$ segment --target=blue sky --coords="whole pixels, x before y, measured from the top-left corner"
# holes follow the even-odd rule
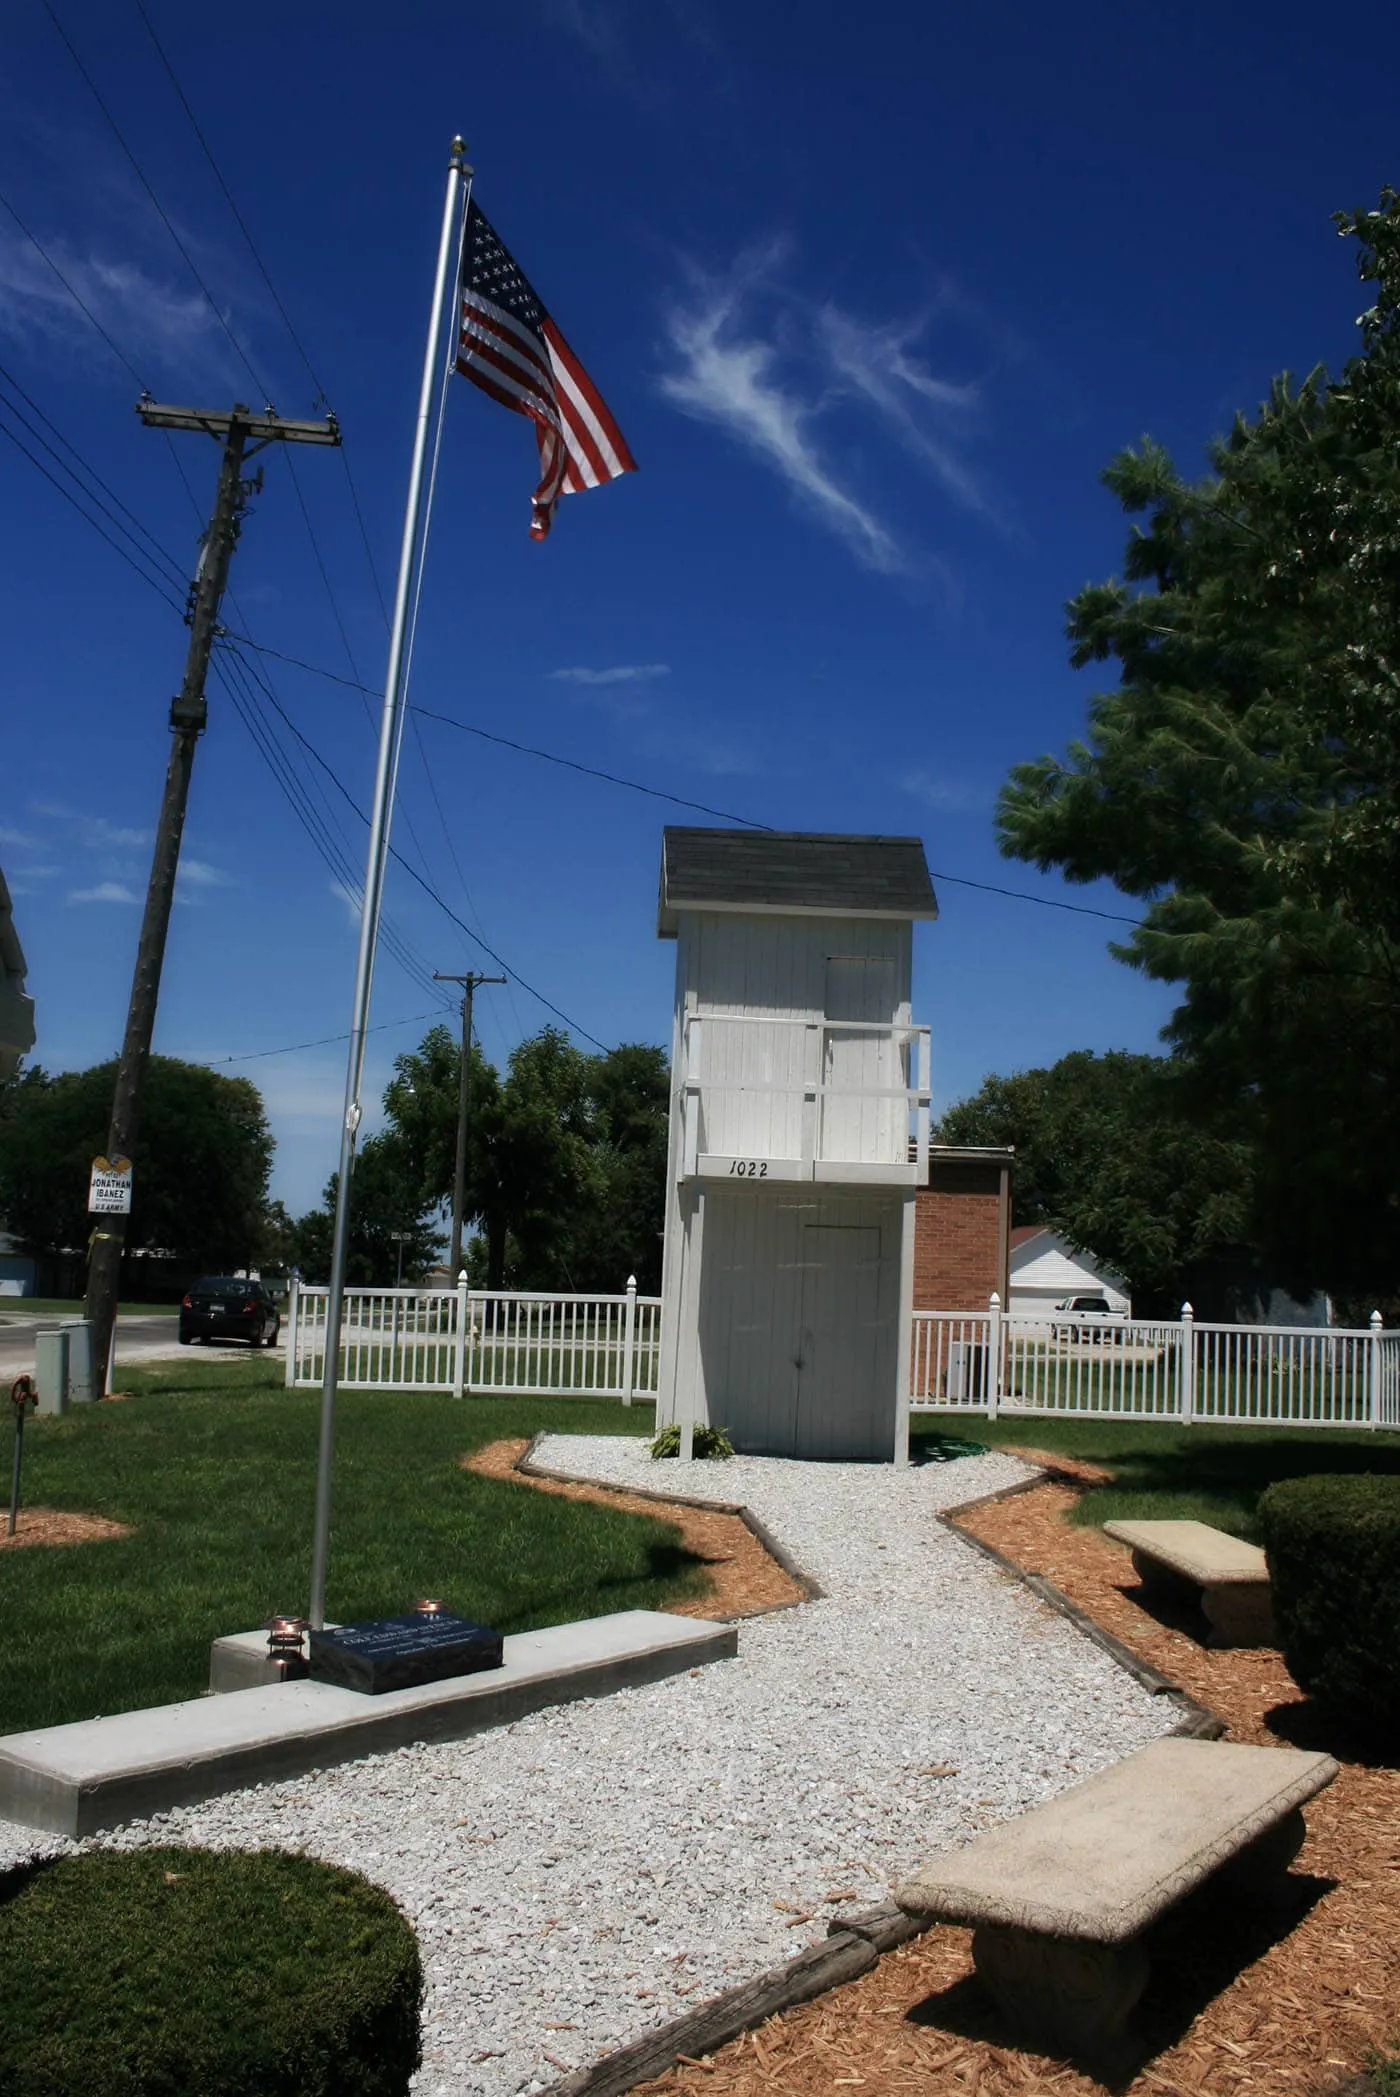
[[[1128,907],[999,859],[991,810],[1008,768],[1077,734],[1093,685],[1065,663],[1064,599],[1119,567],[1125,526],[1097,476],[1117,448],[1148,430],[1187,464],[1280,370],[1345,359],[1364,299],[1328,219],[1396,178],[1396,29],[1373,17],[1362,62],[1298,6],[780,6],[768,0],[516,0],[507,8],[243,8],[236,23],[146,0],[148,14],[342,428],[381,589],[390,590],[449,136],[468,135],[478,198],[604,393],[642,467],[634,478],[565,502],[545,547],[527,538],[535,450],[528,428],[458,379],[450,395],[412,697],[433,711],[781,828],[922,833],[934,871],[1111,909]],[[213,311],[40,1],[9,10],[0,120],[0,365],[84,457],[186,573],[218,466],[210,441],[142,430],[132,369],[161,399],[224,406],[259,382],[284,414],[316,413],[316,391],[131,0],[53,0],[57,16],[219,310]],[[0,442],[0,848],[29,962],[44,1066],[83,1067],[118,1046],[185,635],[179,620],[8,443]],[[686,814],[421,719],[406,746],[394,842],[518,975],[600,1042],[668,1038],[673,949],[653,936],[660,826]],[[228,694],[217,682],[196,769],[156,1047],[187,1058],[244,1058],[346,1029],[354,958],[353,915]],[[1171,1000],[1108,957],[1112,925],[939,880],[942,920],[916,936],[916,1016],[932,1024],[939,1103],[1076,1047],[1152,1047]],[[372,686],[383,677],[386,630],[342,460],[309,448],[267,466],[235,560],[228,620],[271,646]],[[439,1009],[427,974],[495,964],[396,869],[387,906],[401,952],[380,955],[368,1094]],[[279,1143],[275,1189],[295,1211],[313,1204],[334,1163],[345,1052],[338,1044],[220,1064],[262,1086]],[[281,706],[365,806],[375,741],[359,694],[263,657]],[[262,698],[276,754],[358,874],[365,832]],[[482,1044],[496,1061],[551,1014],[520,981],[478,997]],[[133,369],[100,339],[11,214],[31,229]]]

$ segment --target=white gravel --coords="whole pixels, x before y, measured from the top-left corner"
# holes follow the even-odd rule
[[[834,1901],[876,1901],[923,1856],[1040,1801],[1169,1730],[1178,1714],[936,1521],[936,1512],[1012,1484],[1026,1469],[1001,1454],[915,1469],[737,1458],[725,1464],[654,1465],[636,1440],[554,1436],[539,1449],[541,1464],[595,1478],[745,1502],[827,1591],[827,1599],[741,1624],[739,1658],[641,1689],[548,1711],[470,1741],[408,1748],[289,1782],[236,1793],[96,1839],[122,1846],[158,1841],[294,1847],[360,1870],[392,1892],[418,1929],[426,1968],[423,2065],[414,2083],[418,2097],[507,2097],[537,2089],[727,1987],[779,1963],[821,1935]],[[0,1864],[70,1846],[0,1823]]]

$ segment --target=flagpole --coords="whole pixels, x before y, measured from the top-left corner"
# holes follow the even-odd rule
[[[452,140],[432,307],[423,370],[389,648],[361,916],[340,1151],[326,1327],[309,1616],[313,1628],[324,1628],[334,1426],[349,1231],[350,1201],[373,974],[389,842],[393,790],[406,696],[406,639],[425,524],[424,472],[437,387],[445,387],[450,369],[440,355],[446,309],[454,294],[459,255],[462,184],[470,175],[463,138]]]

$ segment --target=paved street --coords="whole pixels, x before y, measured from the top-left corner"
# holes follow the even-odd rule
[[[62,1320],[55,1314],[28,1314],[7,1304],[0,1308],[0,1380],[6,1387],[17,1374],[34,1371],[34,1338],[36,1331],[56,1329]],[[173,1315],[124,1315],[118,1323],[117,1354],[118,1362],[146,1360],[181,1354],[177,1334],[178,1319]]]

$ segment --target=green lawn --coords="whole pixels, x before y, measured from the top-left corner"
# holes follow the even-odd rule
[[[256,1626],[275,1612],[306,1609],[320,1394],[284,1391],[279,1363],[257,1355],[222,1355],[123,1368],[133,1399],[29,1421],[24,1440],[24,1501],[99,1514],[134,1525],[129,1540],[0,1552],[0,1728],[6,1732],[194,1696],[206,1686],[210,1639]],[[458,1458],[494,1438],[539,1430],[650,1433],[652,1409],[578,1400],[455,1400],[441,1395],[345,1393],[339,1403],[327,1611],[342,1622],[399,1612],[429,1593],[461,1613],[509,1632],[703,1593],[708,1577],[666,1523],[470,1475]],[[0,1432],[6,1479],[11,1441]]]
[[[1400,1434],[1359,1430],[1231,1427],[1003,1415],[990,1421],[980,1415],[939,1413],[914,1417],[914,1446],[926,1421],[930,1430],[998,1446],[1008,1444],[1053,1451],[1098,1464],[1113,1472],[1112,1483],[1085,1491],[1074,1511],[1075,1521],[1094,1526],[1111,1519],[1196,1519],[1259,1542],[1255,1508],[1263,1489],[1277,1479],[1328,1472],[1400,1472]]]

